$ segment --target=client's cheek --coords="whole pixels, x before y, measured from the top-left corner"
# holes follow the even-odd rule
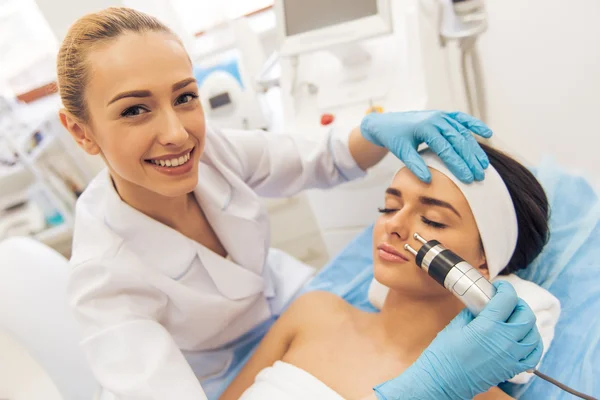
[[[466,262],[475,267],[478,267],[485,263],[485,258],[480,248],[479,244],[475,243],[469,244],[463,242],[461,246],[447,247],[451,250],[466,261]]]

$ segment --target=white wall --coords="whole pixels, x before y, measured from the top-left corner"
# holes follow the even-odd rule
[[[185,47],[189,52],[193,47],[193,40],[194,42],[193,32],[188,31],[182,23],[180,16],[171,0],[122,0],[124,4],[123,5],[143,12],[158,18],[161,22],[165,24],[180,37]]]
[[[57,44],[52,31],[33,0],[4,0],[0,5],[0,91],[9,95],[16,93],[22,93],[46,84],[54,79],[54,67],[55,63],[54,54]]]
[[[56,38],[59,42],[63,39],[70,26],[79,18],[85,14],[101,10],[108,7],[115,6],[122,6],[123,2],[119,0],[96,0],[74,1],[36,0],[37,5],[50,25],[53,32]]]
[[[489,28],[478,43],[483,66],[488,106],[488,123],[495,133],[494,143],[516,154],[528,162],[537,164],[544,155],[553,155],[562,166],[584,170],[600,184],[600,128],[596,126],[596,116],[600,114],[600,42],[600,3],[595,0],[580,0],[569,2],[554,0],[485,0],[489,16]],[[416,0],[419,4],[421,18],[419,22],[423,53],[423,69],[427,76],[429,107],[446,109],[458,107],[466,112],[460,74],[458,52],[455,44],[448,46],[447,50],[440,51],[436,30],[437,18],[431,13],[437,0]],[[448,88],[449,77],[452,83]]]
[[[485,75],[489,108],[489,123],[501,141],[516,149],[531,162],[536,162],[545,154],[553,154],[562,165],[584,169],[600,182],[600,128],[597,124],[600,113],[600,2],[593,0],[580,0],[568,2],[556,0],[490,0],[486,2],[489,13],[489,30],[482,38],[479,44]]]

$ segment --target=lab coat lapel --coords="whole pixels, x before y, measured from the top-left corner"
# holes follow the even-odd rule
[[[111,178],[107,175],[107,201],[108,211],[105,217],[105,221],[110,228],[121,236],[144,261],[148,265],[153,267],[164,274],[174,279],[179,279],[188,269],[196,255],[196,251],[191,240],[175,230],[155,220],[140,212],[121,200],[113,186]]]
[[[264,288],[264,279],[260,276],[226,259],[202,246],[198,246],[198,255],[204,267],[211,277],[213,282],[221,294],[228,299],[233,300],[241,300],[257,294],[263,292]]]
[[[222,167],[220,171],[209,162],[199,164],[199,178],[200,182],[195,193],[214,231],[234,262],[256,274],[261,275],[262,273],[268,247],[268,225],[265,212],[258,198],[245,183],[232,173],[226,176],[228,170]]]

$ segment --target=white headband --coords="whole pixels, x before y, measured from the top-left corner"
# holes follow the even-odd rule
[[[518,227],[516,214],[510,194],[504,182],[497,171],[490,165],[485,171],[485,180],[466,184],[455,177],[443,163],[436,154],[426,150],[421,155],[427,166],[436,170],[448,177],[461,191],[469,204],[478,228],[485,253],[490,279],[493,280],[508,264],[515,250],[518,236]],[[402,165],[399,170],[406,166]]]

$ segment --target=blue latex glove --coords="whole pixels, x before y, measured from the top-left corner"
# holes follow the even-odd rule
[[[468,310],[463,310],[433,341],[412,366],[407,369],[402,375],[375,388],[376,396],[381,400],[417,400],[471,399],[476,395],[484,392],[524,371],[535,368],[541,359],[543,347],[540,335],[535,325],[536,317],[528,305],[518,297],[513,287],[508,282],[499,282],[494,284],[497,288],[497,293],[476,319]]]
[[[419,143],[426,143],[442,160],[456,177],[466,183],[484,179],[484,169],[488,167],[489,161],[485,153],[480,147],[471,132],[486,138],[492,137],[492,131],[482,122],[475,118],[461,112],[448,113],[437,111],[413,111],[378,114],[372,113],[364,118],[360,127],[363,137],[376,145],[386,148],[402,161],[420,180],[429,183],[432,175],[417,151]]]

